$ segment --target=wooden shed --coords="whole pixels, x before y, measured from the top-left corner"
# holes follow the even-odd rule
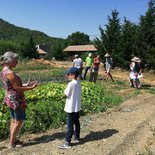
[[[76,45],[72,46],[69,46],[67,47],[62,51],[67,52],[68,52],[70,56],[72,56],[76,54],[79,54],[80,55],[84,52],[93,52],[97,51],[97,48],[93,45]]]

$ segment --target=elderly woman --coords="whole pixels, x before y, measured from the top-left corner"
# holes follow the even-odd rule
[[[23,122],[26,118],[25,110],[26,108],[26,102],[24,94],[24,91],[26,91],[34,89],[39,84],[35,81],[28,81],[28,83],[26,84],[22,84],[22,81],[19,76],[18,76],[14,73],[12,69],[18,64],[18,55],[10,51],[9,51],[0,57],[0,62],[3,67],[1,73],[1,79],[6,90],[5,96],[3,102],[3,103],[9,107],[10,112],[11,116],[10,131],[10,138],[8,148],[11,149],[15,147],[22,147],[22,145],[18,139],[17,141],[17,134],[18,134]]]

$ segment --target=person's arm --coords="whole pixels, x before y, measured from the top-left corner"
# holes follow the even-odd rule
[[[66,97],[70,96],[71,92],[71,84],[69,82],[68,84],[65,90],[64,89],[64,94]]]
[[[16,75],[12,72],[8,74],[6,75],[8,76],[6,76],[10,83],[17,92],[22,92],[26,91],[31,90],[38,86],[38,84],[39,83],[35,82],[30,85],[25,86],[21,86],[18,80]]]
[[[87,61],[88,57],[87,57],[84,63],[85,68],[87,64]]]
[[[75,58],[73,61],[73,68],[75,65]]]

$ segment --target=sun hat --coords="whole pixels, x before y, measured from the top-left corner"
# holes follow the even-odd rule
[[[74,57],[77,58],[78,56],[76,53]]]
[[[106,53],[104,57],[110,57],[110,54],[108,53]]]
[[[135,58],[131,59],[131,61],[136,62],[140,62],[140,59],[137,57],[133,57]]]
[[[66,74],[73,74],[77,76],[79,75],[79,69],[75,67],[72,67],[66,71]]]
[[[89,53],[88,56],[91,57],[92,55],[92,53]]]

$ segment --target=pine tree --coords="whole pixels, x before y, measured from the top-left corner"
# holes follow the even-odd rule
[[[151,69],[155,69],[155,37],[155,0],[150,0],[148,4],[148,9],[145,15],[140,17],[139,32],[139,45],[138,43],[139,51],[139,56],[144,59],[147,60],[147,67]]]
[[[112,56],[115,63],[115,65],[120,66],[122,63],[122,56],[121,39],[121,28],[120,19],[118,18],[119,12],[117,10],[113,10],[111,16],[112,17],[108,16],[108,24],[104,26],[106,26],[105,31],[101,26],[99,29],[101,33],[101,39],[104,45],[107,50],[106,49],[105,53],[108,51]]]
[[[123,59],[125,60],[124,64],[125,62],[127,66],[127,62],[129,62],[133,56],[137,56],[138,54],[137,42],[138,38],[137,35],[138,37],[138,26],[132,23],[128,20],[125,17],[124,19],[124,23],[122,27],[122,39],[123,55]]]

